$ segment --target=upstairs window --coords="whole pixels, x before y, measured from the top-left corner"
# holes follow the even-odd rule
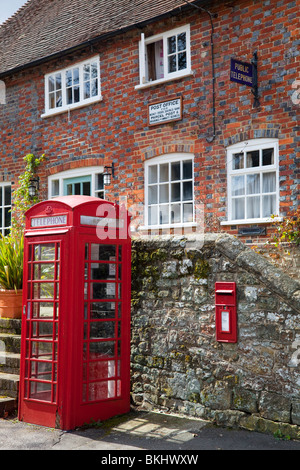
[[[66,111],[73,108],[86,105],[92,103],[101,99],[100,80],[100,67],[99,56],[77,64],[75,66],[54,72],[45,76],[45,112],[44,116]]]
[[[184,76],[191,73],[190,48],[190,30],[189,25],[147,38],[142,34],[139,46],[140,54],[140,86],[158,83],[164,81]]]
[[[236,223],[245,221],[254,222],[265,221],[272,215],[278,215],[279,205],[278,160],[278,142],[274,139],[258,139],[234,145],[228,149],[227,154],[228,176],[228,210],[229,220]]]

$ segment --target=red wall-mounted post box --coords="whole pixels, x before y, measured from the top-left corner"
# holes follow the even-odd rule
[[[215,295],[216,317],[216,340],[220,342],[235,343],[237,342],[237,317],[236,294],[236,282],[215,282]]]

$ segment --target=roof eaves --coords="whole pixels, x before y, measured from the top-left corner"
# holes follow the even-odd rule
[[[138,23],[134,23],[128,26],[121,28],[108,31],[76,45],[61,51],[43,57],[5,71],[5,72],[0,73],[0,79],[4,78],[27,69],[33,67],[40,65],[54,59],[62,57],[74,52],[85,48],[99,42],[109,38],[136,28],[142,28],[151,23],[163,19],[173,16],[189,9],[195,4],[204,4],[208,2],[205,0],[198,0],[194,1],[187,1],[186,5],[182,5],[174,9],[167,12]]]

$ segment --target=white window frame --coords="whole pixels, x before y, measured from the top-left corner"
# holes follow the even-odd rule
[[[73,109],[79,108],[102,100],[101,91],[100,59],[99,55],[90,58],[84,61],[76,63],[65,68],[54,71],[45,75],[45,112],[41,116],[42,118],[63,113]],[[97,95],[84,99],[84,66],[93,63],[97,63],[98,94]],[[67,97],[66,74],[67,71],[72,71],[77,68],[79,69],[79,87],[80,93],[79,102],[67,104]],[[62,106],[53,108],[49,108],[49,78],[58,74],[61,74],[62,91]]]
[[[2,235],[6,235],[10,229],[11,227],[11,216],[10,219],[10,225],[8,226],[5,225],[5,209],[7,209],[11,210],[12,208],[12,194],[11,183],[0,183],[0,189],[2,193],[2,203],[0,207],[2,212],[2,216],[1,220],[0,231]],[[5,187],[9,187],[10,189],[10,206],[9,204],[5,204]]]
[[[253,139],[235,144],[227,148],[227,185],[228,217],[228,221],[222,221],[220,225],[256,224],[267,223],[276,220],[281,220],[282,218],[278,216],[279,214],[279,148],[278,139],[273,139]],[[274,171],[276,175],[276,193],[275,214],[278,217],[271,218],[271,213],[269,217],[251,218],[237,219],[233,219],[232,200],[232,177],[240,175],[245,175],[269,173]],[[260,166],[254,167],[246,168],[246,156],[247,152],[254,151],[259,149],[260,155]],[[262,166],[262,150],[272,148],[274,149],[274,164]],[[244,155],[244,168],[240,169],[233,169],[233,155],[242,152]],[[267,193],[263,193],[262,186],[260,186],[260,193],[254,194],[260,197],[260,212],[262,215],[262,195]],[[245,189],[245,216],[246,214],[247,199],[246,188]],[[260,177],[260,185],[262,179]]]
[[[190,24],[159,34],[146,38],[143,32],[141,35],[141,39],[139,42],[139,51],[140,83],[134,88],[137,89],[152,86],[172,80],[181,78],[192,74],[191,65],[191,53],[190,30]],[[187,67],[182,70],[178,70],[174,72],[168,73],[167,39],[172,36],[177,35],[184,32],[186,33],[186,53]],[[163,57],[164,78],[151,81],[146,81],[146,48],[148,44],[156,42],[162,40],[163,42],[163,48],[164,52]]]
[[[194,184],[194,155],[189,153],[173,153],[171,154],[163,155],[149,160],[145,162],[145,208],[144,221],[145,225],[140,228],[140,230],[151,229],[163,229],[185,227],[196,227],[195,216]],[[158,165],[167,163],[180,162],[182,167],[182,162],[186,161],[191,159],[192,163],[192,178],[187,180],[188,181],[192,180],[192,200],[183,201],[181,196],[181,201],[172,202],[175,204],[181,204],[181,220],[183,220],[183,203],[193,203],[193,220],[190,222],[185,222],[162,224],[156,224],[150,225],[148,219],[148,209],[149,205],[148,196],[148,183],[149,167],[154,165]],[[169,178],[167,182],[164,182],[169,184],[169,202],[164,205],[172,206],[170,190],[171,185],[170,172],[169,173]],[[181,179],[180,181],[181,185],[181,190],[180,192],[182,196],[182,182],[186,180]],[[159,200],[156,205],[159,207]],[[157,185],[161,184],[158,180]]]
[[[64,184],[64,180],[66,179],[78,177],[91,176],[91,196],[97,197],[96,178],[98,174],[102,174],[104,171],[104,166],[93,166],[95,167],[79,168],[73,170],[69,170],[54,174],[48,177],[48,198],[51,199],[55,197],[59,197],[63,196]],[[60,193],[53,195],[52,191],[53,183],[54,181],[58,181],[59,192]],[[104,197],[105,199],[105,185],[103,188]]]

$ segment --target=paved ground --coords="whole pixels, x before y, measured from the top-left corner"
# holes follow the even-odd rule
[[[82,428],[69,432],[24,423],[14,419],[0,419],[0,450],[97,450],[101,451],[98,458],[100,464],[123,464],[130,467],[143,463],[151,464],[171,463],[171,461],[159,461],[164,451],[171,451],[167,455],[177,455],[177,464],[187,464],[187,459],[193,455],[197,459],[198,451],[205,450],[300,450],[300,441],[282,440],[269,435],[246,431],[217,428],[204,421],[159,413],[137,412],[135,411],[121,417],[117,417],[89,428]],[[135,451],[145,451],[140,454]],[[112,459],[124,459],[119,461]]]

